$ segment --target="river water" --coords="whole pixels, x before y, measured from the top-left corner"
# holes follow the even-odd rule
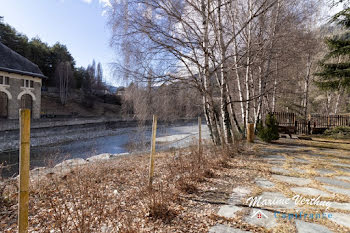
[[[90,139],[82,141],[74,141],[67,143],[55,145],[38,147],[31,148],[31,159],[30,157],[31,168],[40,167],[53,166],[65,160],[75,158],[88,158],[92,156],[105,153],[116,154],[138,152],[146,151],[150,148],[151,132],[151,127],[149,126],[142,128],[138,128],[134,127],[130,128],[124,128],[116,130],[114,135]],[[157,133],[157,150],[163,150],[188,146],[190,144],[198,137],[198,125],[191,123],[172,126],[162,125],[158,126]],[[0,153],[0,163],[6,164],[6,168],[2,170],[2,177],[10,177],[18,174],[18,167],[19,155],[18,151],[12,151],[10,152]],[[209,132],[206,125],[202,125],[202,135],[203,139],[209,138]]]

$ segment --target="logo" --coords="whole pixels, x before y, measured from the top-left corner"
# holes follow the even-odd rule
[[[320,199],[321,195],[316,198],[309,199],[299,195],[296,195],[291,198],[282,198],[278,197],[271,199],[267,198],[265,199],[261,196],[249,197],[246,201],[246,202],[249,206],[250,207],[254,207],[275,206],[287,206],[293,201],[296,206],[302,206],[306,205],[313,206],[323,207],[327,210],[330,208],[332,203],[328,201],[321,201]]]
[[[256,215],[258,219],[262,219],[263,215],[266,219],[267,218],[269,217],[260,210],[258,210],[250,217],[253,218],[254,218]]]

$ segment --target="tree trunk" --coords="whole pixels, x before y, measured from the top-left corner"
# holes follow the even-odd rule
[[[246,70],[245,84],[246,90],[246,106],[245,111],[246,109],[245,118],[246,120],[244,125],[244,129],[246,129],[246,127],[250,121],[250,77],[249,79],[250,71],[250,67],[251,45],[251,32],[252,28],[251,26],[251,22],[249,22],[247,26],[247,51]],[[252,4],[251,0],[248,0],[248,6],[249,16],[249,20],[252,16]]]
[[[215,144],[219,145],[221,140],[220,138],[217,121],[215,114],[214,107],[214,103],[210,95],[211,95],[211,85],[209,84],[210,80],[209,54],[209,26],[208,28],[210,10],[209,8],[210,0],[207,0],[206,4],[205,1],[206,0],[202,0],[203,23],[204,29],[204,33],[203,37],[204,41],[204,59],[205,63],[204,70],[204,75],[203,79],[204,85],[204,92],[205,98],[206,112],[208,115],[208,119],[211,126],[212,136],[212,138]]]
[[[307,117],[308,110],[309,92],[309,87],[311,72],[311,68],[312,64],[311,59],[311,54],[308,54],[307,63],[307,70],[305,79],[304,88],[304,118],[306,121]]]

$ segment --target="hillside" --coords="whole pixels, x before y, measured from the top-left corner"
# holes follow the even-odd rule
[[[111,97],[111,95],[105,96],[91,96],[87,97],[83,95],[80,91],[74,90],[71,95],[67,104],[63,106],[60,102],[59,95],[55,93],[42,92],[42,103],[41,112],[44,117],[67,117],[74,116],[85,117],[108,116],[120,116],[121,112],[121,103],[117,101],[117,97]],[[111,98],[115,98],[114,102],[118,102],[113,104]]]

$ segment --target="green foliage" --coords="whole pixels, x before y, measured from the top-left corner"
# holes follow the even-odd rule
[[[339,139],[349,139],[350,137],[350,127],[344,126],[339,126],[331,129],[327,129],[324,133],[323,135],[327,137],[329,137]]]
[[[259,122],[257,126],[257,134],[260,139],[266,142],[270,142],[274,140],[279,140],[278,125],[276,118],[271,114],[266,115],[265,126],[263,126],[262,122]]]
[[[84,82],[87,78],[88,74],[85,68],[84,67],[80,67],[76,69],[75,69],[74,73],[76,88],[79,89],[83,87]]]
[[[5,45],[21,55],[25,57],[34,63],[38,65],[43,74],[49,78],[48,80],[44,80],[44,85],[49,86],[54,86],[56,82],[54,81],[56,67],[60,62],[64,62],[69,61],[72,65],[72,69],[74,70],[75,63],[74,59],[71,55],[66,46],[59,43],[58,42],[52,46],[50,46],[46,43],[42,42],[40,38],[33,38],[30,40],[24,35],[18,32],[14,28],[0,20],[0,41]]]
[[[331,22],[336,24],[342,27],[346,30],[343,34],[334,36],[331,38],[327,38],[325,42],[328,48],[329,52],[319,63],[321,69],[319,73],[314,74],[320,78],[314,82],[318,87],[323,90],[338,90],[342,87],[346,89],[350,89],[350,29],[350,8],[347,8],[338,13],[333,17]]]

